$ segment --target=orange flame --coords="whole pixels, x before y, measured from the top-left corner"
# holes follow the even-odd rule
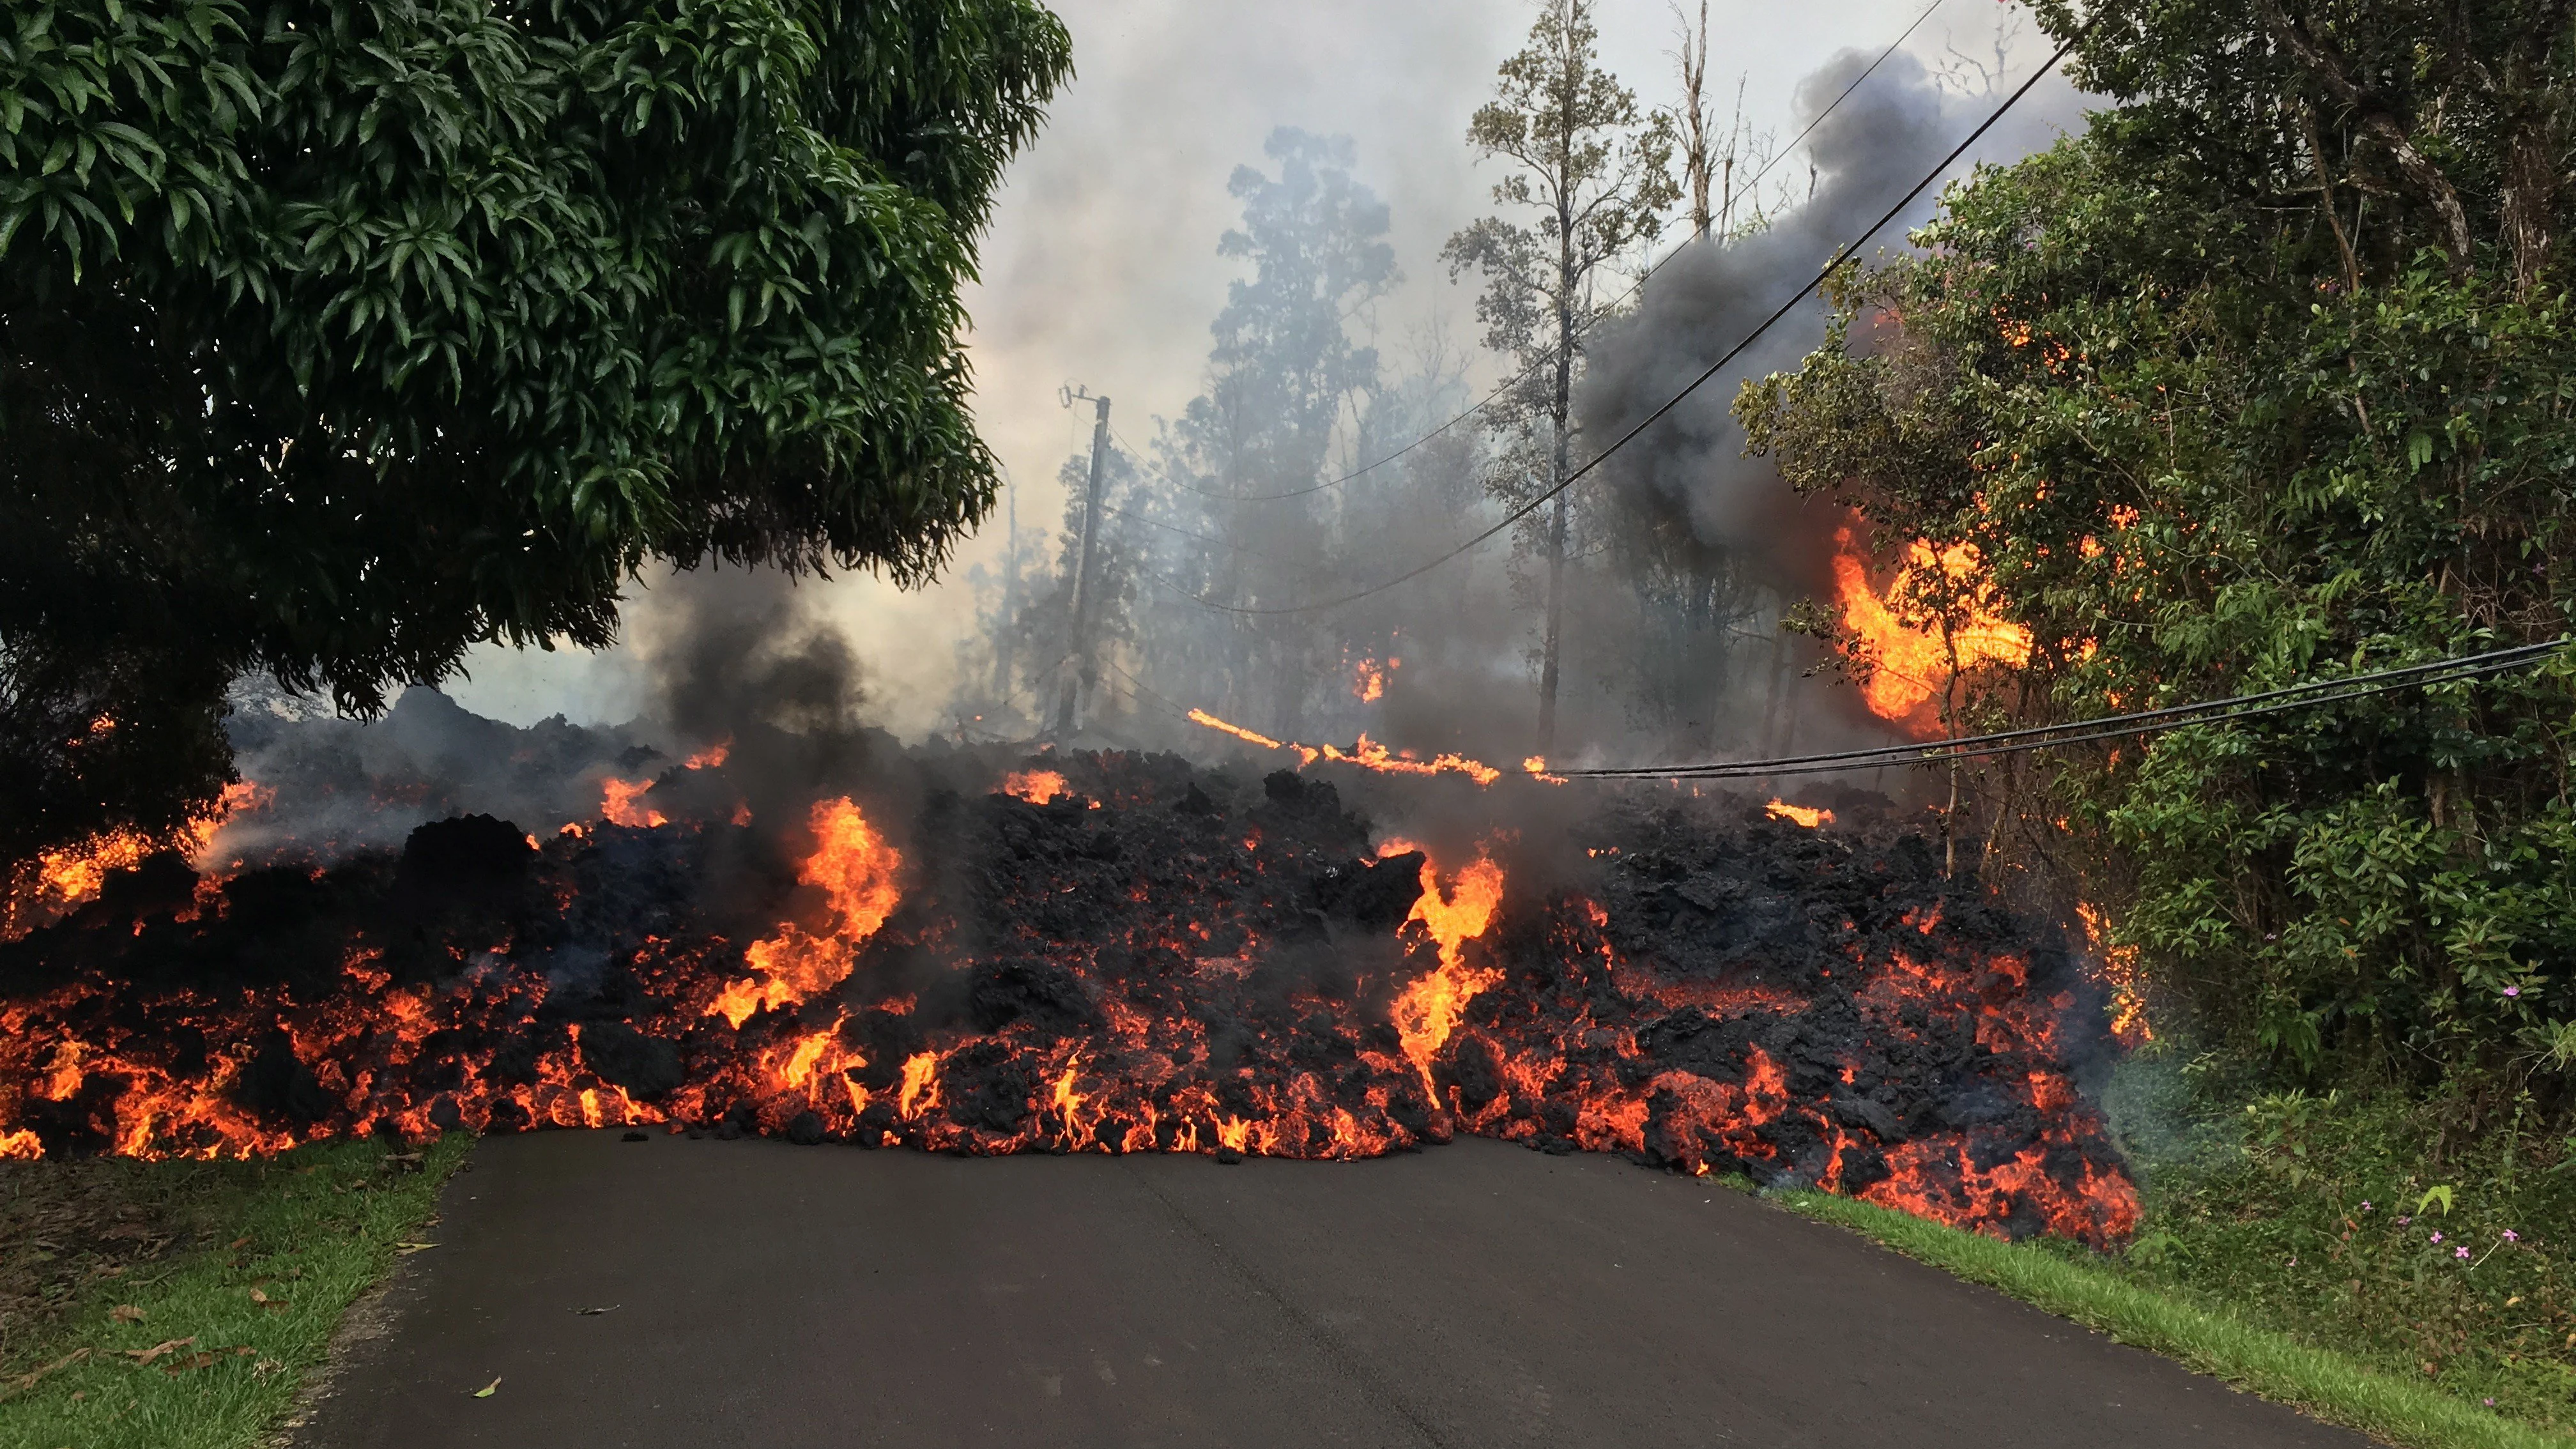
[[[1794,806],[1775,798],[1768,803],[1766,811],[1770,818],[1791,821],[1805,828],[1817,828],[1834,820],[1834,813],[1828,809]]]
[[[1057,798],[1070,794],[1070,788],[1062,773],[1046,770],[1026,770],[1010,774],[1003,783],[1002,792],[1036,805],[1045,805]]]
[[[1464,959],[1465,943],[1485,933],[1502,899],[1504,874],[1484,853],[1461,871],[1449,893],[1441,892],[1435,867],[1427,854],[1420,875],[1422,892],[1407,920],[1420,923],[1438,947],[1439,967],[1412,982],[1396,1000],[1392,1014],[1405,1056],[1412,1062],[1436,1101],[1439,1097],[1430,1072],[1434,1056],[1456,1028],[1469,1001],[1502,981],[1502,973],[1496,968],[1467,966]],[[1382,857],[1421,848],[1408,842],[1393,839],[1379,847]]]
[[[1352,694],[1363,703],[1373,703],[1384,697],[1389,675],[1400,661],[1390,659],[1383,666],[1375,658],[1362,658],[1355,666]]]
[[[611,777],[603,781],[602,818],[614,824],[634,828],[654,828],[667,824],[667,818],[659,812],[640,807],[636,803],[637,798],[652,788],[652,780],[627,781]]]
[[[1978,581],[1983,564],[1973,546],[1961,542],[1937,553],[1927,540],[1914,540],[1886,597],[1898,597],[1916,581],[1935,571],[1967,587],[1969,618],[1945,639],[1936,631],[1905,624],[1869,582],[1867,563],[1857,549],[1851,527],[1837,531],[1833,567],[1846,628],[1866,647],[1875,666],[1863,690],[1870,711],[1925,736],[1938,730],[1942,721],[1928,706],[1943,691],[1954,649],[1960,671],[1991,662],[2018,667],[2028,662],[2032,639],[2028,629],[1994,613],[1991,586]]]
[[[2089,942],[2100,963],[2100,974],[2111,995],[2111,1033],[2124,1047],[2135,1050],[2154,1040],[2143,994],[2138,947],[2113,943],[2108,916],[2089,903],[2077,902],[2076,910]]]
[[[853,971],[857,949],[882,926],[901,899],[895,877],[902,863],[900,855],[883,841],[850,798],[844,797],[816,803],[809,818],[817,849],[800,865],[799,880],[821,888],[838,920],[829,935],[812,935],[793,923],[782,923],[779,935],[754,942],[744,958],[756,975],[727,985],[707,1009],[707,1014],[724,1016],[737,1030],[756,1011],[794,1005],[841,984]]]

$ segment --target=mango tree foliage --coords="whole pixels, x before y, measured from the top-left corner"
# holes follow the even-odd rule
[[[1801,487],[1838,491],[1894,536],[1974,543],[2036,645],[2031,670],[1986,700],[1998,721],[2089,717],[2548,639],[2570,630],[2570,530],[2576,515],[2576,320],[2564,289],[2565,188],[2523,169],[2535,133],[2564,161],[2572,38],[2567,5],[2214,4],[2110,3],[2081,50],[2085,81],[2117,98],[2080,137],[1954,191],[1914,255],[1845,288],[1833,337],[1798,373],[1753,384],[1738,409]],[[2293,1072],[2362,1064],[2498,1087],[2568,1081],[2548,1023],[2576,1018],[2576,805],[2567,794],[2571,675],[2564,664],[2509,679],[2423,690],[2061,756],[2024,792],[1981,808],[2071,827],[2082,846],[2079,889],[2115,910],[2178,1004]]]
[[[878,570],[923,581],[991,505],[996,470],[969,417],[959,295],[1000,174],[1070,70],[1065,30],[1031,0],[275,0],[32,0],[0,18],[0,769],[0,859],[109,825],[168,828],[199,809],[227,769],[219,727],[226,683],[252,669],[370,711],[393,685],[449,674],[472,641],[608,643],[621,584],[647,558]]]

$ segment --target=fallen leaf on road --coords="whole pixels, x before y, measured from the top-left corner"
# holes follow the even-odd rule
[[[493,1396],[502,1378],[496,1377],[493,1381],[482,1388],[473,1392],[472,1396],[478,1398],[487,1398]]]
[[[395,1249],[399,1255],[409,1255],[436,1247],[438,1244],[433,1242],[405,1241],[395,1243]]]
[[[623,1305],[608,1305],[600,1307],[588,1307],[575,1310],[580,1316],[593,1316],[613,1311]]]
[[[112,1306],[110,1313],[112,1320],[121,1323],[134,1323],[142,1321],[147,1315],[139,1306],[128,1304]]]
[[[123,1351],[125,1355],[137,1359],[137,1366],[149,1365],[166,1354],[193,1345],[196,1341],[194,1335],[186,1338],[169,1340],[147,1349],[131,1349]]]

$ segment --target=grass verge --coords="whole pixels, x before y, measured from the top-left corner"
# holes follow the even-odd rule
[[[384,1276],[407,1242],[415,1242],[434,1213],[439,1187],[470,1152],[471,1139],[457,1134],[412,1154],[394,1154],[376,1142],[333,1143],[250,1164],[132,1164],[134,1173],[193,1173],[194,1214],[224,1227],[210,1246],[171,1256],[138,1271],[96,1278],[0,1366],[0,1449],[252,1449],[293,1406],[307,1372],[321,1363],[346,1308]]]
[[[1777,1199],[1798,1212],[1856,1231],[1910,1257],[1950,1272],[2261,1395],[2411,1449],[2564,1449],[2576,1439],[2507,1419],[2430,1387],[2375,1371],[2334,1351],[2313,1347],[2219,1311],[2191,1304],[2035,1245],[2017,1245],[1970,1233],[1860,1201],[1813,1192],[1779,1194]]]

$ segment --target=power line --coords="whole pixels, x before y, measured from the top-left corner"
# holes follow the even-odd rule
[[[1550,364],[1558,348],[1572,341],[1568,338],[1544,350],[1538,359],[1500,384],[1470,406],[1404,446],[1353,471],[1324,482],[1268,494],[1242,495],[1199,488],[1177,479],[1168,480],[1185,492],[1230,502],[1270,502],[1307,496],[1347,484],[1407,455],[1473,417]],[[1749,194],[1921,27],[1947,0],[1933,0],[1908,27],[1746,183]],[[1649,266],[1626,292],[1610,305],[1614,309],[1639,295],[1650,278],[1688,250],[1688,241]],[[1599,317],[1576,330],[1577,337],[1589,332]]]
[[[1655,766],[1550,769],[1551,776],[1597,779],[1730,779],[1833,772],[1990,757],[2161,732],[2201,724],[2218,724],[2497,675],[2544,662],[2576,641],[2561,639],[2355,675],[2327,678],[2209,701],[1939,741],[1761,760],[1701,762]]]
[[[1837,253],[1819,272],[1679,392],[1644,417],[1579,468],[1464,543],[1382,583],[1327,600],[1284,606],[1247,606],[1195,599],[1208,607],[1240,615],[1269,616],[1314,612],[1341,606],[1392,589],[1478,547],[1522,520],[1593,472],[1635,438],[1701,388],[1808,297],[1936,181],[2071,51],[2085,32],[2080,31],[2060,45],[2054,54],[1874,223]]]

